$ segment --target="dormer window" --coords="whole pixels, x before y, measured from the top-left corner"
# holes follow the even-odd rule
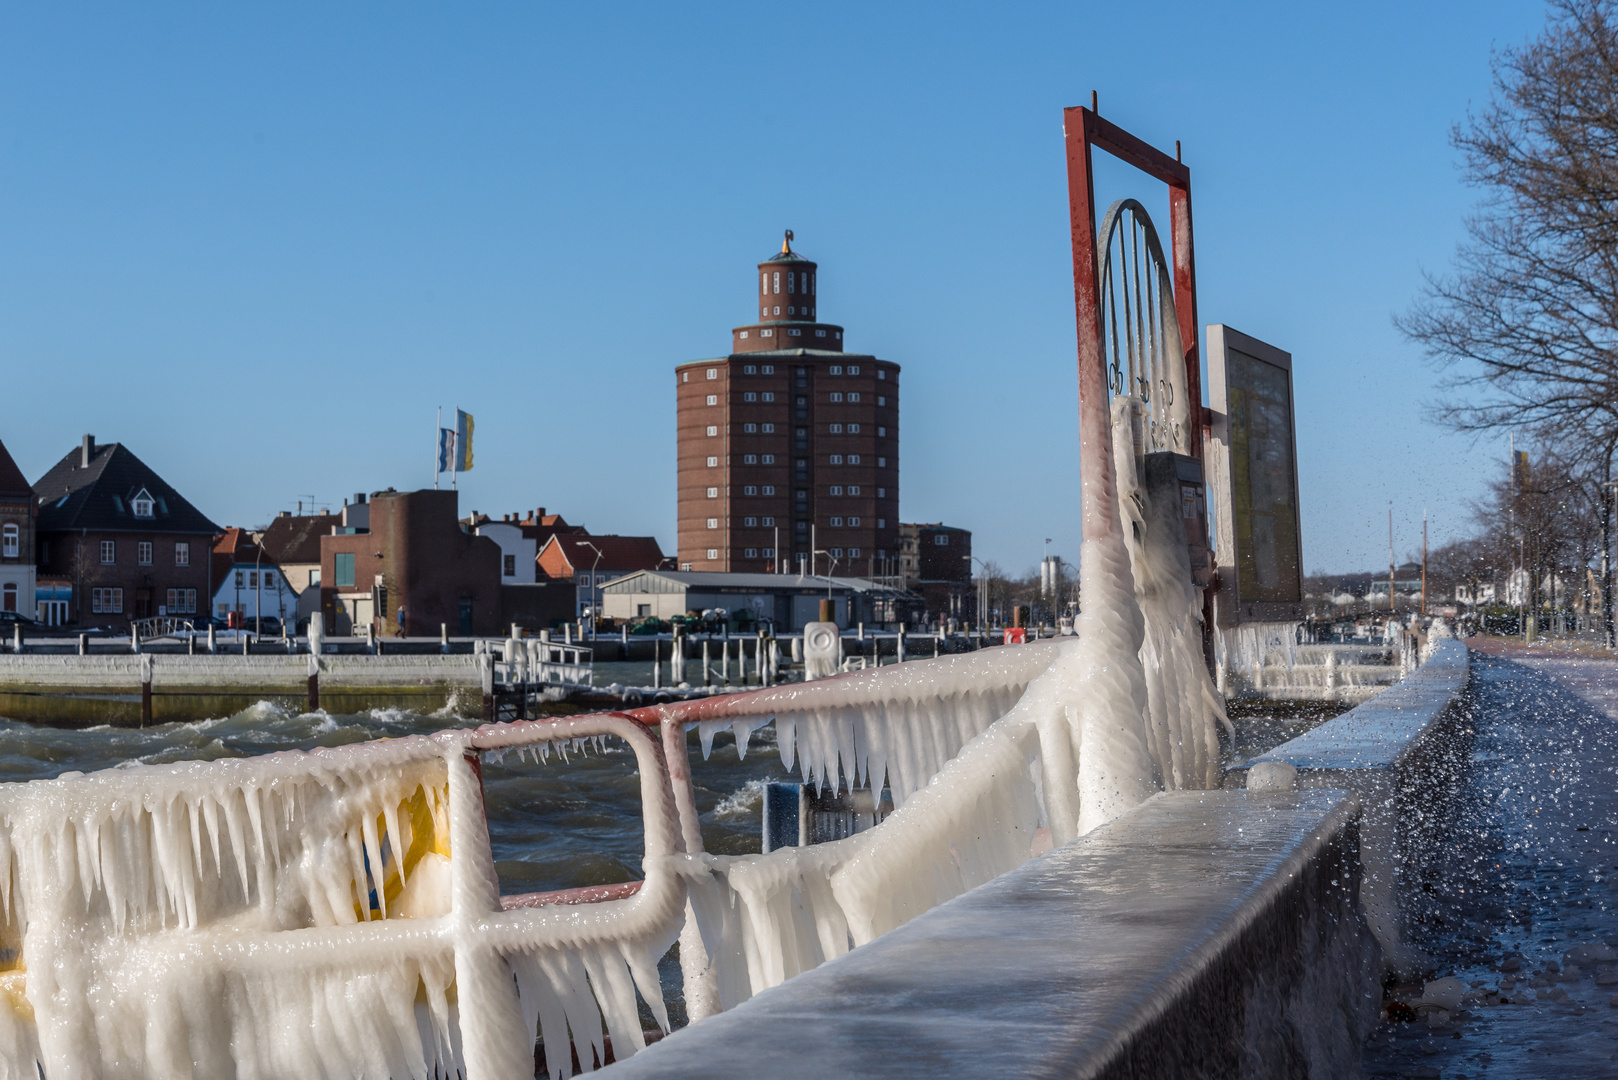
[[[152,496],[143,488],[131,501],[134,517],[150,519],[154,517],[154,501]]]

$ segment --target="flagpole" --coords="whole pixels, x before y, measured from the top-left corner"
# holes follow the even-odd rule
[[[455,456],[452,462],[452,490],[458,491],[458,475],[462,451],[459,442],[460,437],[459,408],[457,405],[457,424],[454,437],[454,450]]]
[[[440,405],[438,409],[434,435],[434,490],[439,490],[439,444],[441,440],[441,431],[442,409]]]

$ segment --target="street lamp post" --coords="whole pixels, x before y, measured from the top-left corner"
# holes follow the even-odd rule
[[[592,567],[590,579],[590,597],[592,613],[592,641],[597,635],[599,630],[600,616],[600,604],[597,598],[597,571],[603,554],[597,546],[588,541],[575,541],[575,545],[588,547],[596,553],[596,559]]]
[[[978,585],[978,622],[980,630],[987,630],[987,568],[983,560],[973,555],[967,555],[962,558],[970,563],[976,560],[981,570]]]

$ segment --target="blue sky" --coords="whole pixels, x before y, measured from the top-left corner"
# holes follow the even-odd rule
[[[901,515],[974,529],[978,553],[1021,572],[1051,549],[1077,561],[1076,355],[1060,109],[1100,93],[1101,113],[1169,151],[1179,138],[1192,171],[1201,322],[1225,322],[1295,355],[1306,568],[1344,571],[1384,563],[1390,499],[1401,556],[1417,548],[1424,506],[1437,543],[1467,529],[1468,503],[1504,464],[1506,447],[1451,438],[1422,420],[1435,376],[1389,323],[1419,289],[1421,269],[1445,269],[1478,193],[1461,185],[1447,131],[1488,96],[1490,52],[1538,32],[1542,6],[1477,0],[1465,4],[665,5],[8,5],[0,18],[0,436],[32,479],[89,433],[126,443],[221,524],[257,525],[303,498],[430,485],[435,407],[461,406],[477,416],[476,469],[462,477],[462,509],[498,513],[542,505],[601,532],[652,533],[674,550],[673,365],[727,351],[730,327],[749,318],[753,264],[776,250],[784,227],[820,265],[821,317],[847,327],[847,345],[903,364]],[[1112,166],[1100,174],[1099,203],[1130,193],[1167,218],[1164,190]]]

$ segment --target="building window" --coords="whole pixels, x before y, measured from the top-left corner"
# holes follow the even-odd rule
[[[877,431],[877,436],[880,438],[886,438],[886,426],[878,426]]]
[[[745,548],[745,557],[750,558],[758,558],[758,549],[754,548]]]
[[[758,463],[757,455],[751,454],[747,454],[743,456],[744,464],[751,465]]]
[[[335,553],[334,558],[334,586],[339,587],[353,587],[355,583],[355,553]]]
[[[718,433],[718,428],[714,425],[708,425],[706,428],[706,435],[709,437],[715,437]]]
[[[743,372],[746,375],[752,375],[756,374],[756,365],[744,365]]]
[[[797,428],[795,432],[795,441],[800,448],[806,448],[807,444],[807,428]]]
[[[773,365],[763,365],[761,368],[762,374],[767,375],[774,375],[774,369]]]
[[[885,468],[887,464],[886,458],[880,455],[877,459],[877,466],[880,468]]]
[[[844,463],[844,456],[842,455],[832,454],[829,459],[830,464],[835,465],[840,465]]]
[[[847,401],[851,403],[860,403],[861,397],[859,392],[849,392],[847,395]]]
[[[766,485],[761,489],[764,496],[773,496],[775,493],[775,487],[772,485]]]
[[[92,612],[96,614],[120,614],[123,610],[123,588],[93,588],[92,593]]]
[[[845,493],[842,485],[832,485],[829,489],[829,494],[833,496],[841,496]]]
[[[506,576],[515,576],[516,555],[507,554],[502,556],[503,562],[503,574]]]
[[[708,456],[706,460],[707,467],[717,467],[719,463],[719,460],[717,456]]]
[[[714,486],[711,486],[706,489],[706,494],[708,498],[718,498],[718,488]]]
[[[847,463],[851,465],[857,465],[861,464],[862,456],[857,454],[848,455],[847,459]]]
[[[826,337],[826,332],[822,329],[817,329],[815,333],[817,337]]]
[[[775,429],[775,425],[772,423],[764,423],[761,430],[765,433],[774,433]]]
[[[769,403],[773,402],[775,398],[774,392],[764,392],[762,395],[762,401]]]
[[[153,543],[145,540],[137,543],[137,561],[139,565],[152,565],[153,559]]]
[[[255,571],[248,574],[248,588],[257,590],[259,584],[258,577],[258,573]]]
[[[749,516],[744,518],[744,527],[757,527],[757,518]]]
[[[796,291],[796,274],[790,271],[786,274],[788,294],[794,294]]]
[[[771,454],[762,455],[762,463],[766,465],[773,465],[775,462],[775,455]]]
[[[795,494],[796,500],[799,502],[807,502],[808,498],[808,493],[806,489],[798,489]]]
[[[769,329],[765,329],[760,331],[760,337],[773,337],[773,330]]]
[[[878,518],[876,527],[880,530],[886,528],[886,523],[884,518]]]
[[[753,423],[747,423],[743,425],[744,433],[756,433],[757,429],[757,425]]]
[[[885,407],[887,402],[885,395],[878,395],[877,401],[878,407]]]
[[[166,611],[169,615],[184,614],[194,614],[196,610],[196,589],[168,589]]]
[[[266,588],[271,588],[275,587],[275,575],[273,571],[265,571],[263,577],[263,582]]]
[[[775,553],[774,548],[764,548],[761,555],[765,558],[773,558]]]
[[[876,374],[878,380],[885,380],[885,369],[878,369]]]
[[[835,376],[839,376],[843,374],[843,367],[840,365],[831,365],[829,368],[829,374]]]
[[[794,328],[789,328],[787,332],[789,336],[801,336],[801,330]]]
[[[717,560],[719,556],[719,553],[717,549],[707,549],[707,560]]]
[[[757,494],[757,488],[753,485],[746,485],[744,488],[744,495],[752,496]]]
[[[851,559],[858,559],[861,555],[861,549],[856,547],[848,549],[848,554]]]
[[[744,392],[744,402],[754,402],[757,400],[757,396],[756,392]],[[710,402],[710,404],[715,404],[716,400]]]
[[[775,518],[772,516],[766,516],[762,518],[762,526],[767,527],[774,527],[775,523]]]
[[[773,275],[773,294],[780,294],[780,272],[775,272]]]
[[[800,459],[802,458],[796,460],[796,469],[798,473],[803,474],[807,472],[808,463],[806,459]]]
[[[857,516],[852,516],[847,519],[847,523],[849,527],[859,527],[861,523],[861,518]]]
[[[861,492],[861,488],[857,485],[854,485],[847,487],[847,494],[851,496],[859,496]]]
[[[938,533],[934,535],[934,542],[935,546],[949,546],[949,538],[947,534],[943,533]]]
[[[246,587],[246,580],[245,571],[238,569],[235,573],[235,588],[239,590]]]
[[[850,365],[847,369],[849,375],[858,375],[860,372],[860,367],[857,365]]]
[[[806,417],[808,404],[807,397],[801,395],[796,398],[795,405],[795,412],[798,417]]]
[[[716,380],[718,377],[718,369],[714,368],[706,369],[706,379],[711,380]]]
[[[843,558],[844,554],[844,550],[839,547],[830,548],[830,554],[835,558]]]
[[[797,532],[804,533],[808,533],[808,522],[800,520],[796,522],[795,529]]]
[[[860,424],[856,423],[851,423],[847,425],[847,432],[851,434],[856,434],[860,433]]]
[[[6,558],[18,558],[20,551],[20,530],[16,524],[7,523],[0,532],[0,555]]]
[[[115,541],[109,540],[102,540],[100,543],[100,562],[104,565],[110,565],[115,563]]]
[[[844,399],[844,395],[840,392],[832,392],[828,395],[830,401],[834,403],[841,403]]]
[[[711,394],[706,396],[705,403],[709,406],[716,406],[718,403],[718,396]]]
[[[833,434],[841,434],[843,431],[843,425],[839,423],[833,423],[829,425],[829,432]]]
[[[682,372],[680,381],[684,383],[689,381],[689,372]]]
[[[175,565],[181,567],[188,566],[190,561],[190,546],[188,542],[179,542],[175,543],[174,556]]]
[[[886,491],[884,487],[878,487],[876,493],[877,498],[881,499],[886,497]]]
[[[705,520],[707,529],[717,529],[719,524],[718,519],[716,518],[709,518]]]
[[[761,295],[765,295],[768,294],[769,279],[767,272],[761,272]]]
[[[834,516],[830,518],[830,523],[831,527],[843,527],[843,518],[839,516]]]

